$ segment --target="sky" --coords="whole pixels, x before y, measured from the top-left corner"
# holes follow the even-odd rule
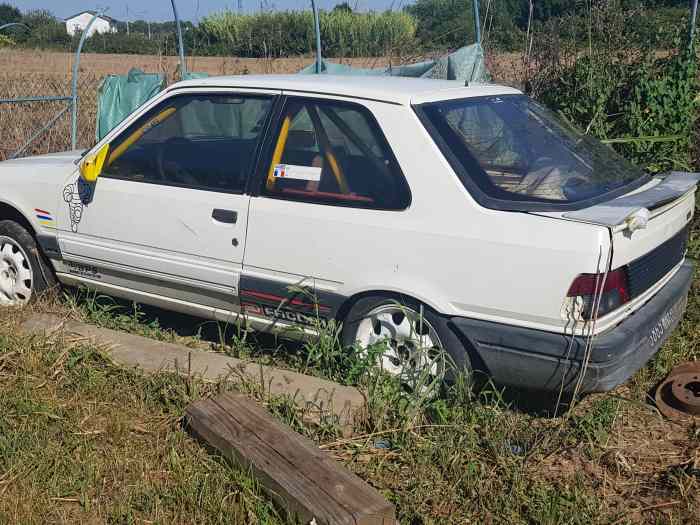
[[[0,0],[0,3],[7,2],[23,11],[35,9],[47,9],[60,18],[65,18],[84,10],[92,10],[109,5],[106,14],[118,20],[146,19],[153,21],[164,21],[172,19],[171,0]],[[236,9],[239,0],[176,0],[177,9],[181,19],[196,21],[207,14],[229,8]],[[400,8],[411,0],[348,0],[349,4],[359,10],[383,10],[391,7]],[[272,5],[276,10],[310,8],[310,0],[262,0],[262,4]],[[261,0],[241,0],[244,13],[260,10]],[[344,0],[317,0],[318,9],[329,9]]]

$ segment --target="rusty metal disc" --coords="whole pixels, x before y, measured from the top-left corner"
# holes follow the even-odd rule
[[[674,376],[672,384],[671,392],[674,398],[684,411],[690,414],[696,415],[700,415],[700,372],[698,373],[685,373]]]
[[[661,382],[656,391],[656,404],[661,413],[670,419],[679,420],[691,420],[700,416],[700,362],[685,363],[677,367]]]

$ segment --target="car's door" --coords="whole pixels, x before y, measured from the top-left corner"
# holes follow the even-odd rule
[[[373,247],[387,240],[392,220],[410,205],[410,191],[396,159],[372,112],[365,104],[331,99],[290,96],[286,99],[277,123],[269,137],[259,174],[259,195],[252,197],[243,276],[240,283],[241,299],[247,313],[302,323],[315,321],[317,317],[331,317],[342,299],[342,290],[345,283],[359,275],[369,278],[368,268],[375,272],[393,271],[386,262],[372,257]]]
[[[238,287],[244,252],[249,200],[245,190],[275,99],[273,93],[213,92],[180,92],[163,100],[145,113],[110,141],[109,150],[102,173],[94,184],[88,184],[75,174],[65,185],[59,223],[59,243],[68,280],[97,282],[114,290],[131,289],[188,303],[234,311],[238,309]]]

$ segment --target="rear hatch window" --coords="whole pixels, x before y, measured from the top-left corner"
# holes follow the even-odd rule
[[[640,186],[649,179],[644,172],[595,139],[578,131],[566,122],[525,95],[503,95],[452,100],[423,104],[415,108],[421,120],[470,193],[483,205],[491,208],[524,211],[549,211],[579,209],[619,196]]]

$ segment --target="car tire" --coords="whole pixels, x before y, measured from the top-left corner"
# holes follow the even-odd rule
[[[379,356],[379,365],[390,374],[398,376],[402,387],[407,391],[416,391],[427,385],[442,386],[443,382],[455,378],[455,372],[462,370],[471,371],[471,363],[464,346],[449,325],[448,319],[440,315],[428,306],[406,296],[377,295],[361,297],[353,303],[344,319],[341,339],[344,346],[358,348],[366,351],[367,347],[384,339],[387,343],[387,352]],[[417,340],[409,341],[411,334],[406,331],[406,326],[412,326],[413,335]],[[437,363],[433,362],[435,357],[439,357]],[[414,358],[417,350],[418,359]],[[436,355],[434,350],[438,351],[440,355]],[[370,329],[374,334],[367,333]]]
[[[32,234],[23,226],[12,220],[1,220],[0,225],[0,306],[17,306],[26,304],[35,299],[57,283],[52,270],[41,253]]]

